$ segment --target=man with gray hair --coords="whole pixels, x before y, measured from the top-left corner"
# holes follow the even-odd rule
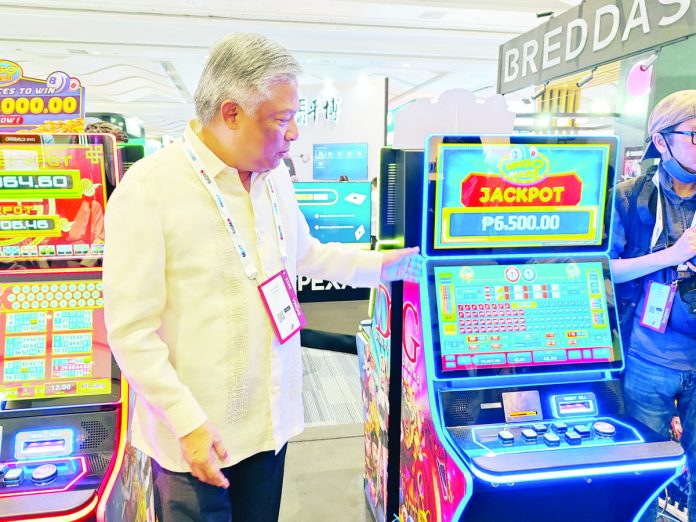
[[[612,269],[617,292],[623,344],[627,355],[624,382],[625,405],[627,413],[654,430],[667,436],[674,415],[678,413],[683,431],[674,430],[686,451],[691,490],[688,503],[689,521],[696,521],[696,375],[696,268],[694,261],[696,250],[696,89],[674,92],[659,102],[652,111],[648,123],[649,141],[642,159],[660,158],[656,173],[651,177],[643,176],[625,181],[617,185],[612,237]],[[641,520],[654,522],[656,518],[656,502]]]
[[[362,286],[375,286],[379,280],[417,279],[421,261],[416,248],[380,253],[352,250],[337,244],[322,245],[312,237],[296,202],[291,181],[281,161],[299,135],[294,116],[299,107],[296,78],[301,68],[286,49],[259,35],[242,34],[227,36],[212,49],[195,94],[197,119],[190,123],[181,140],[136,163],[114,193],[107,208],[104,265],[104,300],[109,342],[118,364],[137,394],[133,420],[133,444],[153,459],[155,507],[160,522],[215,521],[274,521],[278,518],[287,440],[303,430],[302,375],[299,330],[304,321],[294,289],[297,274]]]

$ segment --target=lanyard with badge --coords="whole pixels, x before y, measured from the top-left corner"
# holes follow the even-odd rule
[[[674,281],[669,284],[662,283],[650,280],[640,321],[642,326],[661,333],[665,332],[677,291],[678,281]],[[653,251],[664,231],[664,224],[666,220],[661,186],[659,180],[659,169],[652,178],[652,182],[657,186],[657,198],[656,219],[651,240],[650,251]],[[696,225],[696,213],[691,222],[692,227]],[[678,272],[682,269],[681,265],[677,268]]]
[[[275,183],[269,174],[265,180],[272,207],[274,225],[283,267],[278,273],[259,283],[259,273],[230,214],[229,209],[214,178],[209,175],[204,164],[188,141],[184,138],[183,143],[186,156],[201,182],[211,195],[235,247],[244,270],[247,277],[255,282],[277,338],[282,345],[306,325],[306,319],[285,267],[288,258],[287,245],[287,238],[281,216]]]

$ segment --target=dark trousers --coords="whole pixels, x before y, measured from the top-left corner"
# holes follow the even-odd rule
[[[153,460],[154,500],[156,514],[159,522],[277,522],[279,515],[285,459],[287,444],[277,455],[272,451],[259,453],[248,458],[231,467],[223,468],[222,471],[231,484],[227,490],[201,482],[189,473],[172,472],[164,469]]]

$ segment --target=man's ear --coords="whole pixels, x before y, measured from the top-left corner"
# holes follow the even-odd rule
[[[237,103],[230,100],[225,100],[221,105],[220,110],[220,114],[225,124],[228,128],[233,129],[237,128],[239,121],[239,117],[242,110],[240,106]]]
[[[660,133],[656,133],[652,136],[652,140],[655,146],[660,153],[663,153],[668,151],[667,146],[665,142],[666,138],[661,134]]]

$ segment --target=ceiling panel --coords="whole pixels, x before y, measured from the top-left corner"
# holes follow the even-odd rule
[[[88,4],[77,0],[25,0],[2,2],[3,31],[0,35],[1,57],[20,62],[28,75],[43,77],[58,68],[80,78],[87,89],[87,110],[121,112],[144,119],[149,134],[178,133],[192,112],[191,98],[211,44],[229,32],[262,32],[290,49],[305,69],[301,84],[315,84],[329,77],[337,82],[356,81],[360,74],[390,77],[389,102],[397,105],[419,96],[433,96],[446,89],[457,87],[489,93],[495,83],[498,46],[542,22],[535,13],[552,11],[558,13],[568,9],[576,0],[490,0],[484,4],[471,0],[313,0],[309,1],[187,0],[105,0]]]

